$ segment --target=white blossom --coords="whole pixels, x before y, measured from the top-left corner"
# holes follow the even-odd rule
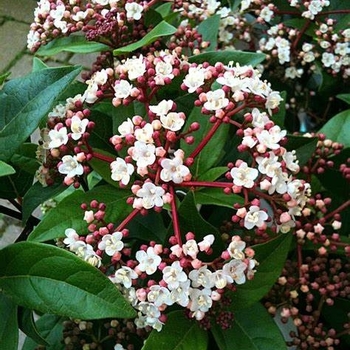
[[[191,93],[195,92],[197,88],[198,88],[204,84],[205,74],[205,69],[201,67],[190,67],[186,76],[183,82],[188,88],[188,92]]]
[[[184,113],[170,112],[170,113],[163,115],[160,116],[160,120],[163,127],[166,129],[173,131],[178,131],[181,129],[185,122],[185,117]]]
[[[191,173],[190,172],[189,168],[183,165],[183,159],[180,157],[175,157],[172,159],[163,159],[161,162],[162,169],[160,175],[161,179],[166,182],[173,181],[173,182],[178,184],[183,182],[185,177],[189,175]]]
[[[125,5],[126,14],[128,19],[140,20],[142,15],[143,7],[143,6],[135,2],[129,3],[128,1]]]
[[[110,256],[112,256],[116,253],[122,250],[124,246],[124,244],[122,241],[123,236],[121,232],[115,232],[112,234],[107,234],[103,236],[101,241],[99,242],[98,247],[101,250],[105,250],[106,254]]]
[[[89,121],[90,120],[86,119],[81,120],[78,116],[74,115],[71,119],[71,123],[70,127],[72,132],[71,135],[72,139],[75,140],[79,140],[82,136],[86,130],[87,124],[88,126]]]
[[[115,161],[114,161],[110,164],[111,172],[111,176],[112,180],[117,181],[121,181],[122,185],[126,185],[128,184],[130,180],[130,176],[132,175],[134,171],[134,167],[132,164],[126,163],[124,159],[117,157]]]
[[[156,147],[152,144],[146,144],[145,142],[137,141],[134,144],[134,146],[129,148],[128,152],[134,161],[135,160],[138,167],[146,167],[154,163],[156,158],[155,153]]]
[[[244,261],[234,259],[229,262],[223,265],[223,273],[229,276],[233,279],[235,283],[240,284],[241,284],[245,283],[246,279],[245,273],[244,273],[247,268],[247,265]]]
[[[244,227],[248,229],[251,229],[256,226],[258,228],[263,226],[265,222],[268,218],[268,214],[257,206],[251,206],[246,214],[244,218]]]
[[[131,268],[126,266],[122,266],[122,267],[117,270],[116,270],[114,275],[111,279],[113,283],[121,284],[126,288],[130,288],[132,284],[132,280],[133,280],[138,278],[138,274],[132,269]]]
[[[141,250],[137,251],[135,256],[137,261],[139,262],[139,266],[138,264],[137,267],[140,271],[145,272],[149,275],[151,275],[156,272],[156,271],[162,260],[160,256],[156,254],[153,247],[149,247],[148,246],[147,251]]]
[[[77,157],[75,156],[74,156],[67,155],[62,157],[62,161],[60,165],[58,167],[58,171],[62,174],[68,175],[67,176],[67,177],[72,178],[77,175],[82,175],[84,172],[83,166],[77,161]]]
[[[233,179],[233,183],[237,186],[242,186],[248,188],[252,188],[254,185],[254,181],[257,177],[258,175],[258,171],[257,169],[248,167],[247,163],[243,162],[238,166],[240,167],[235,167],[231,169],[230,173]]]
[[[50,141],[48,145],[49,148],[57,148],[61,146],[61,145],[65,145],[68,141],[67,127],[62,127],[58,130],[54,129],[49,131],[49,134],[48,134]]]
[[[154,206],[161,207],[162,207],[164,202],[162,197],[165,193],[164,189],[162,187],[154,185],[154,184],[150,182],[147,182],[143,184],[142,188],[137,191],[136,194],[137,198],[134,199],[133,207],[136,208],[141,208],[150,209],[154,207]]]
[[[172,266],[166,266],[162,271],[163,275],[163,279],[167,284],[169,289],[171,290],[175,289],[179,287],[180,283],[186,282],[188,278],[186,274],[181,266],[179,261],[175,261],[170,265]]]
[[[206,93],[206,97],[207,101],[204,104],[204,108],[208,110],[216,110],[224,108],[228,105],[229,101],[225,96],[225,92],[221,89],[218,89],[214,91],[209,91]]]

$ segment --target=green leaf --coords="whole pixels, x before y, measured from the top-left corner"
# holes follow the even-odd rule
[[[21,144],[34,132],[42,118],[48,114],[57,98],[61,94],[80,72],[81,68],[71,67],[64,67],[62,68],[50,68],[32,73],[23,78],[15,79],[6,84],[1,92],[0,97],[0,159],[4,161],[8,161],[16,151]]]
[[[0,315],[1,319],[0,326],[0,343],[2,348],[8,350],[18,350],[18,335],[17,312],[17,305],[1,291],[0,292]]]
[[[223,331],[218,325],[214,324],[211,329],[218,346],[220,350],[269,350],[274,349],[283,350],[283,349],[287,350],[287,346],[279,329],[265,308],[260,303],[256,303],[250,307],[239,310],[234,313],[234,321],[231,328]]]
[[[292,234],[280,234],[279,236],[266,243],[257,245],[253,247],[256,253],[255,258],[259,264],[256,268],[257,272],[255,274],[253,279],[242,285],[237,285],[237,289],[231,296],[232,302],[231,306],[232,310],[238,310],[249,306],[260,300],[270,289],[279,276],[284,265],[290,246],[292,238]]]
[[[215,63],[220,62],[227,65],[233,62],[234,66],[237,63],[242,66],[245,65],[252,65],[253,67],[257,65],[265,60],[265,54],[259,53],[255,53],[247,52],[236,50],[227,50],[223,51],[212,51],[203,53],[193,56],[189,57],[189,62],[193,62],[198,63],[208,62],[212,65],[215,65]]]
[[[37,182],[26,192],[23,199],[22,210],[22,222],[25,223],[32,213],[39,205],[52,198],[66,189],[66,186],[60,183],[45,187],[43,187],[41,183]]]
[[[335,96],[337,97],[337,98],[347,103],[348,104],[350,104],[350,94],[339,94]]]
[[[174,5],[170,2],[166,2],[168,3],[164,3],[157,7],[155,10],[156,11],[164,18],[170,14],[171,14],[172,5]]]
[[[19,197],[23,197],[32,185],[33,183],[33,176],[27,172],[15,166],[16,173],[11,175],[2,177],[0,183],[0,198],[12,199]]]
[[[349,198],[350,192],[350,188],[348,180],[344,178],[343,174],[339,170],[335,169],[327,169],[324,173],[316,175],[319,180],[324,187],[330,192],[332,196],[336,196],[342,198],[345,202]]]
[[[166,36],[169,36],[175,33],[177,29],[173,26],[164,21],[163,21],[158,24],[148,33],[140,40],[136,42],[131,44],[114,50],[113,53],[116,56],[126,54],[135,51],[140,48],[148,45],[152,43],[158,39],[162,38]]]
[[[41,71],[39,70],[45,69],[50,67],[43,62],[43,61],[36,57],[34,57],[33,60],[32,72]]]
[[[222,175],[228,171],[228,168],[223,166],[221,167],[217,167],[209,169],[209,170],[200,176],[199,176],[197,180],[200,181],[214,181],[220,177]]]
[[[83,234],[87,231],[87,223],[83,220],[84,212],[80,207],[82,203],[89,203],[96,198],[101,202],[105,203],[107,207],[106,212],[106,219],[109,222],[116,222],[124,218],[133,208],[126,203],[126,199],[130,196],[130,192],[107,185],[105,186],[98,186],[85,193],[81,191],[76,191],[63,199],[55,208],[51,209],[39,224],[28,237],[28,241],[42,242],[65,236],[64,233],[67,228],[74,228],[78,233]]]
[[[126,301],[112,282],[100,271],[75,255],[60,248],[39,243],[27,242],[21,242],[6,247],[0,251],[0,288],[19,305],[44,313],[52,313],[58,315],[84,319],[97,319],[113,317],[128,318],[135,316],[135,312]]]
[[[84,36],[71,35],[68,37],[56,38],[44,46],[41,46],[37,53],[40,56],[51,56],[59,53],[63,51],[75,53],[80,53],[84,54],[105,51],[109,51],[110,47],[104,44],[92,41],[88,41]]]
[[[15,154],[11,157],[11,163],[15,166],[25,171],[30,174],[34,175],[39,167],[40,165],[36,157],[37,145],[32,143],[23,143],[17,150]]]
[[[331,119],[323,126],[319,132],[325,134],[327,138],[333,140],[331,141],[342,143],[346,147],[350,147],[350,109],[342,112],[338,114]]]
[[[203,174],[213,167],[224,153],[223,149],[226,141],[230,126],[227,124],[222,123],[215,132],[209,141],[195,158],[195,162],[190,168],[192,175],[196,178]],[[200,129],[193,134],[195,140],[193,144],[189,145],[183,140],[181,140],[180,145],[188,158],[212,128],[213,128],[214,124],[210,122],[209,117],[202,115],[200,107],[195,107],[187,120],[184,129],[185,130],[194,122],[200,122]]]
[[[227,207],[232,209],[235,203],[243,205],[244,203],[244,199],[236,194],[224,194],[223,189],[217,188],[205,188],[198,191],[194,192],[195,201],[197,204],[210,205],[215,205],[220,206]]]
[[[10,175],[15,173],[16,172],[14,168],[8,164],[0,160],[0,177]]]
[[[274,123],[282,128],[284,128],[285,117],[286,111],[285,105],[287,100],[287,95],[286,91],[282,91],[280,94],[283,99],[284,100],[280,103],[278,112],[272,115],[271,119],[272,119]]]
[[[180,226],[183,233],[192,232],[196,233],[196,239],[198,240],[208,234],[213,233],[218,233],[217,228],[212,225],[203,219],[203,218],[198,211],[195,200],[195,196],[193,192],[189,191],[184,199],[181,203],[178,209],[178,212],[180,220]]]
[[[40,333],[42,337],[46,340],[46,342],[50,344],[45,350],[65,350],[65,345],[61,343],[63,336],[63,323],[66,318],[58,316],[46,314],[41,317],[36,323],[36,328]],[[23,345],[22,350],[36,350],[38,344],[31,339],[27,337]]]
[[[33,311],[25,308],[19,308],[19,313],[18,317],[19,323],[19,327],[23,333],[24,333],[39,344],[47,346],[48,344],[41,336],[38,331],[35,324],[33,315]]]
[[[0,86],[3,84],[10,75],[12,73],[8,72],[7,73],[1,74],[0,77]]]
[[[209,42],[210,44],[209,48],[205,51],[211,50],[215,50],[217,47],[217,40],[220,22],[220,15],[213,15],[215,16],[210,16],[199,24],[197,29],[198,31],[202,36],[203,41],[205,42]]]
[[[169,313],[167,320],[161,331],[162,332],[152,331],[141,350],[153,350],[157,349],[176,350],[206,350],[207,348],[208,339],[207,332],[201,328],[197,322],[186,318],[183,311],[176,311]]]

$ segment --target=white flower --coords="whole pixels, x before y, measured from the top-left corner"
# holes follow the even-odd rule
[[[126,135],[133,134],[134,132],[134,125],[130,118],[128,118],[126,122],[125,120],[118,128],[118,132],[119,132],[121,137],[125,137]]]
[[[248,167],[247,163],[243,162],[242,162],[239,167],[236,167],[232,168],[230,172],[233,179],[233,183],[237,186],[242,186],[248,188],[252,188],[254,185],[254,181],[257,177],[258,175],[258,171],[257,169]]]
[[[87,103],[92,104],[98,99],[97,95],[98,89],[98,85],[95,83],[91,82],[88,86],[83,95],[83,98]]]
[[[195,288],[191,288],[190,291],[189,295],[190,299],[190,310],[194,312],[200,311],[204,312],[204,313],[208,311],[212,305],[213,301],[211,298],[211,290],[207,288],[205,288],[201,290]]]
[[[210,235],[206,235],[201,242],[198,243],[199,250],[207,252],[209,250],[215,239],[215,236],[212,234],[208,234]]]
[[[160,116],[160,120],[163,127],[172,131],[179,131],[182,127],[183,126],[185,121],[185,117],[184,113],[170,112],[169,114],[163,115]]]
[[[175,302],[171,299],[170,291],[165,287],[164,287],[157,285],[152,285],[148,294],[147,295],[147,300],[152,303],[156,306],[159,307],[165,304],[167,305],[171,305]]]
[[[185,78],[183,82],[188,88],[188,92],[191,93],[195,92],[197,88],[198,88],[204,84],[205,75],[205,71],[206,70],[201,67],[190,67],[188,73],[185,77]]]
[[[121,344],[117,344],[114,346],[114,350],[126,350]]]
[[[279,143],[282,139],[282,138],[286,136],[286,130],[281,130],[279,126],[277,125],[274,126],[268,130],[264,130],[260,133],[256,134],[259,141],[261,147],[259,148],[258,146],[258,150],[261,154],[265,152],[267,147],[268,148],[274,150],[279,149],[280,147]]]
[[[174,261],[171,266],[169,266],[165,267],[162,271],[163,275],[163,279],[167,284],[169,289],[171,290],[175,289],[179,287],[180,283],[186,282],[188,278],[186,274],[181,266],[179,261]]]
[[[229,101],[225,96],[225,92],[221,89],[218,89],[214,91],[210,91],[206,93],[206,97],[207,101],[204,104],[204,108],[208,110],[216,110],[224,108],[228,105]]]
[[[191,256],[192,260],[196,258],[199,251],[197,243],[194,239],[189,239],[191,240],[187,240],[185,244],[183,244],[182,249],[184,255],[186,255]]]
[[[243,251],[245,248],[246,244],[244,241],[237,239],[232,239],[232,240],[227,249],[227,250],[229,254],[232,258],[237,259],[243,260],[245,257],[245,255]]]
[[[161,257],[156,254],[153,247],[148,247],[146,251],[141,250],[136,252],[136,256],[135,254],[136,259],[139,263],[140,264],[136,266],[140,271],[145,272],[149,275],[152,275],[157,269],[161,262]]]
[[[268,6],[265,6],[260,12],[259,16],[265,21],[268,22],[270,22],[272,17],[274,13]]]
[[[128,19],[140,20],[142,14],[143,8],[143,6],[135,2],[131,2],[133,3],[126,3],[125,6],[126,14]]]
[[[62,162],[58,167],[58,171],[62,174],[64,174],[68,176],[66,177],[72,178],[77,175],[82,175],[84,172],[83,166],[77,161],[77,157],[75,156],[73,157],[69,155],[65,155],[67,156],[62,157]]]
[[[155,186],[154,184],[150,182],[145,182],[147,183],[144,183],[141,189],[140,189],[136,192],[136,196],[140,198],[135,198],[133,205],[135,209],[136,208],[142,207],[146,209],[150,209],[154,207],[154,206],[161,207],[162,207],[164,202],[162,197],[165,193],[164,189],[163,188],[159,186]]]
[[[245,283],[246,279],[244,272],[247,268],[247,264],[243,261],[234,259],[229,262],[223,266],[223,273],[231,277],[237,284],[241,284]]]
[[[270,119],[265,112],[260,112],[257,108],[253,108],[251,114],[253,118],[252,123],[253,126],[258,128],[263,129],[266,124],[270,121]]]
[[[63,243],[67,245],[70,249],[71,250],[75,250],[76,243],[79,241],[79,236],[75,230],[71,228],[69,228],[65,230],[65,233],[66,237],[63,241]]]
[[[124,159],[117,157],[115,162],[114,160],[110,165],[111,171],[111,176],[112,180],[117,181],[121,181],[122,185],[126,185],[130,182],[130,177],[134,171],[134,167],[132,164],[126,163]]]
[[[157,115],[158,116],[164,116],[172,109],[174,102],[171,100],[163,100],[156,105],[150,105],[149,107],[150,111]]]
[[[154,142],[152,137],[154,130],[152,125],[153,124],[147,123],[141,128],[135,129],[134,133],[135,137],[138,141],[145,142],[143,143],[149,144]]]
[[[98,245],[99,250],[105,250],[106,254],[110,256],[112,256],[116,253],[122,250],[124,246],[124,244],[122,241],[123,236],[121,232],[115,232],[111,235],[112,234],[107,234],[102,237],[102,239]]]
[[[172,159],[163,159],[161,162],[162,169],[160,175],[161,179],[166,182],[173,181],[173,182],[178,184],[183,182],[184,178],[190,174],[190,170],[185,166],[183,165],[183,161],[181,157],[176,157]]]
[[[54,129],[49,131],[49,133],[48,135],[50,139],[49,145],[49,148],[57,148],[61,146],[61,145],[65,145],[68,141],[67,128],[65,127],[63,127],[58,130]]]
[[[185,282],[181,282],[177,288],[171,290],[171,299],[175,302],[184,307],[186,307],[188,305],[189,301],[189,295],[190,281],[188,278]]]
[[[90,120],[86,119],[81,120],[78,116],[74,115],[71,119],[71,124],[70,126],[72,133],[71,135],[72,139],[76,140],[80,139],[86,130],[87,124],[88,126],[89,121]]]
[[[267,108],[270,115],[272,114],[272,110],[278,107],[281,101],[283,100],[279,93],[280,92],[273,91],[268,95],[265,103],[265,107]]]
[[[169,62],[160,61],[156,63],[155,68],[156,73],[155,77],[155,81],[157,85],[164,85],[164,79],[168,78],[169,79],[173,79],[174,77],[172,64]]]
[[[322,59],[321,60],[325,67],[329,67],[336,62],[334,54],[326,52],[325,51],[322,55]]]
[[[128,74],[128,76],[130,80],[134,80],[138,78],[139,77],[143,76],[146,70],[146,66],[142,54],[140,57],[127,59],[123,66],[122,67]]]
[[[244,227],[248,229],[251,229],[256,226],[258,228],[263,226],[268,217],[267,213],[259,208],[258,206],[251,206],[246,214],[244,218]]]
[[[146,167],[154,163],[156,159],[155,152],[156,149],[154,145],[145,143],[140,141],[136,141],[134,144],[134,147],[130,147],[128,151],[129,155],[131,156],[133,160],[135,160],[138,167]]]
[[[286,167],[293,172],[296,173],[300,170],[299,163],[296,156],[296,152],[293,150],[294,151],[284,153],[282,156],[282,157],[286,164]]]
[[[271,177],[275,176],[277,169],[281,169],[281,164],[282,163],[278,162],[278,158],[271,150],[266,157],[256,157],[256,160],[259,165],[258,168],[259,172],[268,176]]]
[[[133,85],[131,84],[126,80],[118,80],[120,81],[116,81],[114,86],[115,96],[116,98],[120,98],[120,99],[129,97],[131,94],[133,89]]]
[[[214,283],[216,288],[221,289],[225,288],[228,283],[233,283],[233,278],[225,271],[221,270],[217,270],[213,273],[213,277]]]
[[[125,266],[122,266],[122,267],[115,271],[115,274],[111,279],[113,283],[122,284],[123,284],[125,288],[130,288],[132,284],[132,280],[138,278],[138,274],[133,270],[129,267]]]
[[[205,265],[197,269],[190,271],[189,276],[192,282],[192,286],[195,287],[199,287],[201,286],[205,288],[211,288],[214,286],[214,282],[212,276],[213,273],[208,269],[206,265]]]

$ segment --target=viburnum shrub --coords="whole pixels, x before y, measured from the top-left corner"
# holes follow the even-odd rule
[[[317,81],[316,76],[348,79],[349,28],[338,27],[339,35],[332,34],[336,24],[345,22],[349,9],[326,10],[332,1],[292,1],[288,4],[271,4],[264,1],[143,1],[102,0],[81,1],[40,0],[28,37],[28,49],[44,57],[64,51],[79,53],[96,53],[96,62],[78,81],[79,67],[51,68],[35,57],[32,74],[5,83],[0,93],[1,107],[1,196],[10,200],[16,210],[0,207],[3,213],[23,219],[24,228],[16,243],[1,250],[0,301],[4,324],[0,326],[0,338],[6,349],[18,349],[18,327],[28,336],[22,349],[179,349],[302,349],[345,349],[349,344],[349,243],[346,215],[349,211],[349,110],[341,111],[342,103],[350,102],[348,93],[340,95],[340,101],[326,110],[329,121],[319,133],[287,134],[301,121],[300,129],[323,123],[323,104],[299,106],[298,93],[306,98],[302,79],[314,79],[317,83],[304,86],[311,98],[320,98],[326,89],[329,103],[336,97],[329,90],[331,83]],[[41,130],[38,142],[28,142],[35,129]],[[39,205],[43,214],[39,219],[32,213]],[[328,115],[329,110],[341,112],[331,119]],[[311,37],[313,42],[303,41],[304,35]]]

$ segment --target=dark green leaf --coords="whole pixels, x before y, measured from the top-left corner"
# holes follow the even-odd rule
[[[15,173],[16,172],[14,168],[8,164],[0,160],[0,177],[10,175]]]
[[[271,119],[272,119],[274,123],[282,128],[284,127],[285,118],[286,110],[285,106],[287,99],[287,95],[286,91],[284,91],[280,93],[280,94],[283,99],[284,100],[280,103],[278,112],[272,115]]]
[[[8,72],[4,74],[1,74],[0,77],[0,85],[2,85],[10,75],[12,73]]]
[[[19,147],[35,130],[43,117],[46,116],[51,109],[55,101],[80,72],[81,68],[71,67],[65,67],[61,68],[50,68],[32,73],[23,78],[15,79],[6,84],[1,92],[0,97],[0,159],[5,161],[9,160]]]
[[[33,311],[25,308],[19,308],[18,319],[19,323],[19,327],[23,333],[24,333],[38,344],[43,345],[48,345],[48,343],[41,336],[36,328],[35,321],[34,323]]]
[[[237,62],[240,66],[246,65],[252,65],[253,67],[260,63],[264,61],[266,56],[261,53],[255,53],[247,52],[236,50],[227,50],[223,51],[212,51],[203,53],[190,57],[188,61],[199,63],[208,62],[213,65],[218,62],[222,62],[224,64],[230,64],[231,61],[235,66]]]
[[[208,234],[213,233],[218,233],[217,227],[212,226],[209,222],[205,221],[198,211],[195,200],[194,193],[191,191],[187,193],[185,199],[181,203],[178,209],[178,213],[180,218],[180,224],[182,232],[185,234],[190,231],[196,233],[196,239],[198,240]]]
[[[231,295],[232,301],[232,309],[236,310],[248,307],[261,299],[269,290],[279,276],[284,265],[290,246],[292,238],[292,234],[280,234],[278,237],[264,244],[257,245],[253,247],[256,253],[255,258],[259,264],[256,269],[257,271],[253,279],[242,285],[238,285],[236,291]]]
[[[167,320],[161,331],[162,332],[152,331],[141,350],[153,350],[157,349],[176,350],[207,350],[208,337],[206,331],[203,330],[196,321],[186,318],[183,311],[176,311],[169,313]]]
[[[226,172],[228,171],[228,168],[226,167],[217,167],[209,169],[207,172],[206,172],[200,176],[199,176],[197,180],[200,181],[214,181],[217,179]]]
[[[205,51],[211,50],[215,50],[217,47],[217,40],[220,22],[220,15],[213,15],[215,16],[210,16],[206,19],[200,23],[197,29],[198,31],[202,36],[202,40],[205,42],[209,42],[210,44],[207,50]]]
[[[1,320],[0,325],[0,340],[1,348],[5,350],[18,350],[18,335],[17,312],[17,305],[0,290],[0,316]]]
[[[152,43],[158,39],[174,34],[176,32],[176,28],[173,26],[164,21],[163,21],[158,24],[148,33],[140,40],[135,43],[119,48],[114,50],[113,53],[116,56],[133,52],[140,48],[148,45]]]
[[[331,139],[332,141],[342,143],[346,147],[350,147],[350,109],[342,112],[338,114],[328,121],[319,131],[319,133],[324,133],[328,139]]]
[[[223,189],[217,188],[205,188],[198,191],[194,192],[195,201],[197,204],[210,205],[215,205],[227,207],[232,209],[235,203],[243,205],[244,203],[244,199],[236,194],[224,194]]]
[[[37,329],[45,340],[50,344],[45,350],[65,350],[65,345],[61,342],[63,337],[63,323],[65,319],[64,317],[46,314],[39,319],[36,323]],[[37,350],[37,343],[31,339],[27,337],[21,350]]]
[[[344,177],[340,171],[336,169],[327,169],[323,174],[317,174],[317,177],[320,181],[324,188],[326,188],[333,196],[335,195],[345,200],[349,199],[350,191],[350,186],[348,181]]]
[[[40,165],[36,157],[37,145],[32,143],[23,143],[17,150],[15,154],[11,157],[11,163],[15,166],[25,171],[30,174],[34,175],[39,167]]]
[[[73,254],[57,247],[33,242],[21,242],[6,247],[0,251],[0,288],[19,305],[45,313],[53,313],[58,315],[84,319],[96,319],[112,317],[130,318],[134,316],[135,312],[122,296],[113,283],[100,271]]]
[[[23,199],[22,210],[22,222],[25,223],[32,213],[39,205],[52,198],[66,189],[66,186],[60,183],[59,184],[55,184],[51,186],[43,187],[41,183],[36,182],[26,193]]]
[[[51,209],[39,224],[28,237],[29,241],[43,242],[60,237],[64,237],[64,233],[67,228],[74,228],[78,233],[83,234],[87,231],[87,227],[86,223],[83,219],[84,215],[84,211],[80,207],[82,203],[89,203],[96,198],[107,205],[106,214],[106,219],[109,222],[116,222],[125,218],[128,213],[132,211],[132,207],[125,202],[130,195],[129,191],[118,189],[107,185],[95,187],[91,190],[85,193],[81,191],[76,191],[62,200],[55,208]]]
[[[83,54],[97,52],[106,51],[110,50],[110,47],[104,44],[87,40],[84,36],[71,35],[68,37],[64,37],[55,39],[44,46],[41,46],[37,53],[38,55],[43,56],[50,56],[54,55],[63,51],[75,53],[81,53]]]
[[[316,149],[317,141],[318,143],[318,138],[316,137],[312,137],[312,138],[300,136],[288,135],[288,141],[286,147],[289,151],[295,150],[296,152],[297,159],[299,160],[299,165],[302,166],[306,164],[310,159]]]
[[[250,307],[239,310],[234,313],[234,321],[231,328],[223,331],[218,325],[214,324],[211,330],[218,345],[220,350],[269,350],[273,349],[284,350],[288,349],[279,329],[264,307],[260,303],[256,303]]]

